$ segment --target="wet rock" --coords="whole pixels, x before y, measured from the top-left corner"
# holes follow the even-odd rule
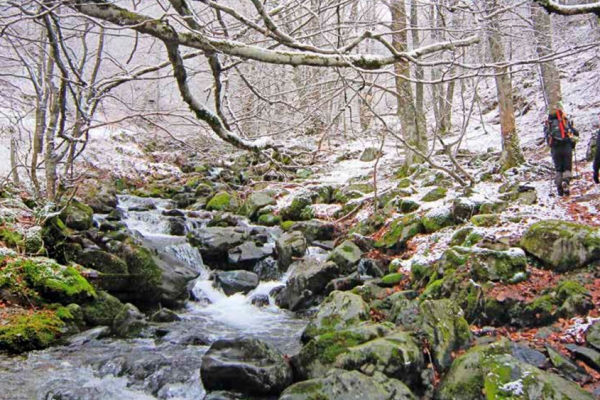
[[[597,229],[581,224],[570,222],[554,220],[546,220],[531,225],[525,233],[520,245],[529,253],[540,259],[547,268],[560,272],[570,271],[585,266],[594,261],[600,260],[600,236]]]
[[[344,274],[348,274],[352,272],[354,268],[358,263],[362,255],[362,251],[352,242],[347,240],[335,248],[329,256],[328,260],[332,261],[339,266],[342,273]]]
[[[285,287],[285,285],[275,286],[269,293],[269,296],[272,297],[276,297]]]
[[[100,291],[95,299],[91,302],[82,306],[83,315],[86,323],[91,326],[104,325],[112,327],[115,318],[124,306],[117,298],[105,292]]]
[[[318,220],[313,219],[309,221],[304,221],[298,222],[292,225],[291,230],[294,231],[298,231],[302,232],[308,244],[312,244],[315,240],[320,241],[325,241],[333,239],[334,231],[334,224],[325,222]]]
[[[195,195],[192,193],[178,193],[173,196],[172,199],[174,201],[177,208],[186,208],[191,205],[195,203],[196,201]]]
[[[270,304],[270,300],[268,295],[260,294],[256,294],[258,295],[254,295],[251,299],[251,304],[258,307],[264,307],[269,305]]]
[[[168,323],[178,321],[182,320],[181,319],[181,318],[178,314],[171,310],[167,308],[161,308],[161,309],[155,312],[151,317],[151,321],[161,323]]]
[[[368,276],[376,278],[384,276],[385,270],[379,260],[367,258],[362,258],[359,262],[357,268],[357,272],[362,276]]]
[[[181,307],[184,302],[188,300],[190,291],[189,284],[199,276],[200,271],[193,265],[183,262],[173,255],[163,253],[158,256],[153,258],[153,260],[159,270],[161,275],[158,293],[158,300],[163,307]]]
[[[441,400],[483,400],[487,398],[485,394],[493,393],[504,398],[536,399],[540,398],[549,399],[592,400],[593,396],[575,384],[557,375],[545,372],[533,366],[518,360],[510,355],[511,349],[510,343],[506,339],[489,345],[475,347],[455,360],[450,369],[437,389],[435,398]]]
[[[590,380],[591,378],[586,372],[583,368],[574,363],[566,357],[562,355],[559,351],[549,345],[546,345],[546,349],[548,353],[551,362],[554,367],[564,376],[570,380],[575,382],[584,383]]]
[[[305,343],[316,336],[324,333],[349,327],[360,323],[369,319],[369,307],[360,296],[347,292],[333,291],[321,305],[319,310],[315,316],[310,321],[302,335],[302,341]]]
[[[257,246],[254,242],[248,241],[229,250],[228,255],[228,263],[235,268],[252,269],[258,261],[265,258],[270,255],[272,251],[271,248]]]
[[[220,262],[227,260],[229,249],[242,244],[248,238],[247,233],[243,232],[231,227],[208,227],[196,229],[188,233],[187,237],[192,245],[197,247],[202,254],[203,258],[209,263],[213,261]]]
[[[276,249],[278,257],[278,265],[281,271],[285,272],[292,262],[294,257],[303,257],[307,248],[306,240],[301,232],[297,231],[293,231],[288,233],[284,233],[276,242]]]
[[[292,273],[288,279],[286,287],[277,295],[276,302],[279,307],[288,309],[292,311],[297,311],[309,308],[316,302],[319,296],[324,294],[327,284],[339,274],[339,267],[335,264],[331,262],[323,263],[310,258],[297,263]]]
[[[347,291],[351,290],[356,287],[362,285],[365,281],[356,273],[351,274],[351,275],[344,277],[331,280],[327,285],[324,291],[325,294],[328,294],[334,291]]]
[[[224,292],[228,296],[239,292],[246,294],[257,287],[259,283],[258,277],[255,273],[243,270],[239,270],[237,271],[226,271],[217,273],[215,282]]]
[[[145,315],[140,312],[134,305],[128,303],[123,306],[118,314],[114,317],[112,328],[115,334],[121,337],[135,337],[139,336],[142,330],[147,327],[148,323],[147,323]]]
[[[463,312],[457,304],[449,300],[426,300],[421,303],[420,308],[420,315],[418,323],[427,336],[432,349],[432,355],[434,363],[441,369],[448,368],[452,362],[452,353],[469,347],[471,336],[469,325],[463,316]]]
[[[447,249],[438,263],[438,267],[442,270],[456,269],[464,265],[470,265],[470,273],[474,280],[479,282],[496,281],[508,282],[518,273],[526,272],[527,262],[525,254],[520,248],[512,248],[506,251],[497,251],[475,247],[457,247]]]
[[[278,267],[277,261],[271,257],[266,258],[261,260],[253,267],[253,272],[256,273],[261,281],[268,281],[277,280],[281,277],[281,273]]]
[[[401,382],[395,379],[391,379],[380,373],[376,372],[371,376],[365,375],[357,371],[333,370],[326,375],[328,376],[297,383],[285,390],[279,399],[282,400],[309,400],[321,398],[331,400],[363,399],[376,400],[415,400],[416,398],[406,386]]]
[[[162,215],[170,217],[184,217],[185,215],[183,211],[176,209],[172,209],[170,210],[163,210],[161,213]]]
[[[257,339],[244,338],[229,340],[220,339],[213,343],[207,353],[203,356],[200,375],[204,386],[207,390],[230,390],[247,394],[279,394],[293,382],[292,370],[281,353],[271,346]]]
[[[106,220],[109,221],[121,221],[124,217],[124,213],[122,210],[118,209],[114,209],[107,215]]]
[[[585,363],[600,372],[600,353],[592,349],[583,346],[579,346],[571,344],[567,344],[565,347],[578,359],[584,361]]]
[[[76,335],[69,337],[67,341],[68,345],[72,346],[77,347],[81,346],[88,342],[110,336],[111,332],[110,328],[106,326],[98,326],[100,327],[93,328]]]
[[[128,208],[128,211],[137,212],[146,212],[152,210],[156,208],[156,205],[152,204],[143,204],[134,206]]]
[[[91,207],[94,213],[101,214],[107,214],[114,210],[117,207],[118,201],[115,193],[111,193],[105,190],[104,189],[87,200],[87,204]]]
[[[186,226],[185,219],[181,217],[171,217],[168,219],[169,233],[170,235],[177,236],[184,236],[186,233]]]

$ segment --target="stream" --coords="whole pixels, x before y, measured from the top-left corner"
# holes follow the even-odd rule
[[[65,400],[86,399],[96,400],[129,399],[202,399],[205,394],[200,377],[201,358],[213,341],[220,338],[257,337],[273,345],[285,354],[295,354],[300,348],[299,338],[308,321],[276,306],[272,297],[269,305],[258,307],[251,304],[251,298],[258,294],[268,295],[272,289],[285,283],[290,271],[278,281],[261,281],[258,287],[246,295],[239,293],[228,296],[213,286],[210,267],[204,265],[200,252],[188,243],[185,236],[170,236],[167,218],[161,212],[174,207],[171,201],[120,195],[118,208],[123,211],[123,222],[145,245],[160,254],[172,257],[196,269],[200,274],[193,286],[192,298],[183,309],[176,311],[182,320],[170,323],[152,323],[141,338],[124,340],[112,338],[94,339],[83,333],[69,344],[15,356],[0,355],[0,399],[12,400],[23,399]],[[186,230],[204,227],[211,217],[208,212],[203,212],[186,217]],[[282,231],[278,228],[266,228],[268,233],[267,246],[272,246]],[[323,253],[313,248],[309,253],[314,257],[323,257]],[[247,222],[239,221],[246,228],[252,227]],[[104,216],[98,215],[94,218],[100,222]]]

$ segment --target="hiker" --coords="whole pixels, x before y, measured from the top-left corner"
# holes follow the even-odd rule
[[[559,196],[570,195],[569,183],[572,177],[572,164],[574,147],[578,139],[579,133],[568,119],[563,110],[558,108],[554,111],[550,112],[544,130],[546,141],[551,148],[551,153],[556,173],[554,182],[555,182]]]
[[[594,160],[593,165],[593,180],[596,184],[600,183],[599,177],[600,161],[600,128],[599,128],[597,133],[596,134],[596,147]]]

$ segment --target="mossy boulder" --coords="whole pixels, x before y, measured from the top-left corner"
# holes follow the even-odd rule
[[[298,231],[285,232],[280,238],[278,238],[275,244],[278,258],[278,265],[281,271],[287,271],[292,262],[294,257],[302,257],[305,253],[307,249],[307,242],[302,233]]]
[[[268,214],[263,214],[258,217],[258,223],[259,225],[268,226],[276,226],[280,224],[281,222],[281,218],[277,215],[275,215],[270,213]]]
[[[481,201],[467,197],[460,197],[453,200],[451,208],[452,215],[456,221],[463,222],[469,221],[472,216],[479,214],[482,203]]]
[[[236,211],[239,206],[238,202],[235,196],[225,191],[220,191],[212,197],[208,203],[207,202],[206,209],[209,211]]]
[[[511,248],[506,251],[498,251],[489,249],[474,247],[464,247],[456,246],[448,249],[444,252],[438,263],[439,268],[443,270],[464,268],[468,268],[473,279],[479,282],[496,281],[509,282],[516,274],[526,272],[527,260],[524,252],[518,248]]]
[[[436,201],[442,199],[446,196],[448,189],[441,187],[437,187],[433,189],[432,189],[425,194],[421,199],[422,201],[427,202],[431,202]]]
[[[586,340],[587,344],[593,347],[598,350],[600,350],[600,321],[597,321],[589,328],[586,334]]]
[[[559,376],[543,371],[532,365],[520,361],[511,355],[510,341],[504,340],[489,345],[475,347],[455,360],[450,370],[441,383],[436,392],[436,399],[443,400],[478,400],[501,399],[517,399],[530,400],[537,399],[560,400],[566,399],[575,400],[593,400],[592,394],[584,390],[577,384],[570,382]]]
[[[357,371],[348,371],[333,369],[324,376],[294,384],[285,390],[279,398],[281,400],[335,400],[358,399],[381,400],[415,400],[416,398],[406,386],[398,380],[389,378],[379,372],[375,372],[372,376],[368,376]]]
[[[386,275],[380,279],[382,280],[381,281],[380,286],[385,287],[392,287],[396,285],[402,281],[404,277],[404,274],[400,273],[393,273],[391,274]]]
[[[103,273],[122,274],[127,274],[128,272],[127,264],[116,255],[97,249],[86,249],[78,254],[74,259],[74,261],[87,268],[93,269]]]
[[[479,214],[481,215],[476,215],[471,218],[471,223],[476,226],[479,227],[490,227],[498,225],[500,222],[500,216],[496,214]]]
[[[100,291],[94,300],[85,304],[81,308],[83,313],[83,317],[86,323],[91,326],[101,325],[108,326],[112,326],[115,318],[121,311],[124,305],[115,297],[105,292]]]
[[[408,241],[417,235],[426,232],[421,218],[414,213],[407,215],[392,222],[388,230],[375,244],[376,247],[382,248],[386,248],[391,250],[400,251],[405,248]]]
[[[423,216],[422,221],[424,228],[427,233],[432,233],[440,230],[446,227],[454,225],[455,221],[450,208],[448,207],[438,207],[429,211]]]
[[[386,324],[377,324],[369,322],[365,322],[360,324],[346,329],[336,330],[326,333],[317,336],[308,342],[301,350],[297,358],[297,366],[298,374],[300,379],[311,379],[323,376],[326,371],[333,367],[338,357],[348,352],[349,349],[359,345],[384,336],[392,332],[393,327]]]
[[[7,259],[0,263],[0,288],[4,288],[10,292],[24,304],[31,302],[40,304],[48,302],[58,302],[65,305],[71,303],[83,301],[95,297],[95,292],[93,288],[77,269],[58,264],[50,259],[40,257],[34,258],[19,258]]]
[[[90,229],[93,223],[93,212],[92,208],[76,200],[72,200],[70,204],[60,213],[60,218],[68,228],[74,229],[80,231]]]
[[[335,366],[342,369],[363,371],[367,370],[380,372],[391,378],[397,378],[410,387],[417,387],[421,382],[421,373],[425,366],[425,362],[420,344],[415,339],[411,333],[399,331],[371,341],[349,348],[347,352],[337,357]]]
[[[23,246],[26,253],[32,255],[39,255],[44,252],[44,243],[42,235],[42,228],[38,226],[34,226],[26,230],[23,235]]]
[[[47,310],[40,310],[29,313],[14,314],[7,317],[0,326],[0,350],[4,350],[17,353],[33,350],[46,348],[55,342],[61,335],[65,324],[54,311]]]
[[[113,320],[112,328],[114,333],[120,337],[138,337],[144,328],[148,326],[145,315],[140,312],[134,305],[127,303],[120,310]]]
[[[342,273],[346,274],[350,273],[353,269],[358,263],[363,253],[352,241],[346,240],[334,249],[330,254],[328,258],[329,261],[333,261],[335,264],[339,266]]]
[[[136,285],[134,298],[137,298],[143,302],[153,303],[160,298],[162,272],[155,260],[150,250],[139,245],[133,244],[127,244],[122,246],[119,252],[120,257],[126,262],[129,276],[134,278]]]
[[[421,205],[417,202],[413,200],[409,199],[407,199],[397,198],[394,202],[395,209],[399,212],[404,213],[410,213],[415,211],[419,209]]]
[[[321,305],[318,312],[312,318],[302,335],[302,341],[306,343],[316,336],[325,333],[350,327],[358,324],[369,319],[369,307],[360,296],[347,292],[333,291],[325,300]]]
[[[426,300],[421,303],[420,308],[420,313],[417,324],[427,337],[430,344],[433,360],[438,367],[443,370],[449,367],[453,359],[453,353],[459,350],[465,349],[470,346],[471,336],[469,325],[464,318],[464,314],[461,308],[454,302],[445,298],[444,300]]]
[[[255,219],[257,215],[259,210],[267,206],[272,205],[276,205],[276,201],[271,191],[259,191],[251,194],[244,203],[240,209],[240,214],[244,215],[251,219]]]
[[[311,219],[310,212],[306,209],[312,210],[310,207],[313,203],[310,195],[306,194],[302,194],[297,196],[293,198],[291,204],[281,210],[279,214],[283,221],[289,221],[287,220],[295,221],[299,221]]]
[[[521,241],[521,246],[529,253],[541,260],[545,267],[560,272],[570,271],[580,268],[600,259],[600,232],[595,228],[585,225],[571,222],[556,220],[545,220],[531,225],[525,233]]]

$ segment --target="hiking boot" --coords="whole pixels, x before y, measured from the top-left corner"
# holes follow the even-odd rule
[[[565,196],[569,196],[570,194],[569,182],[567,181],[563,181],[560,189],[559,190],[559,194],[562,190],[562,192]]]

